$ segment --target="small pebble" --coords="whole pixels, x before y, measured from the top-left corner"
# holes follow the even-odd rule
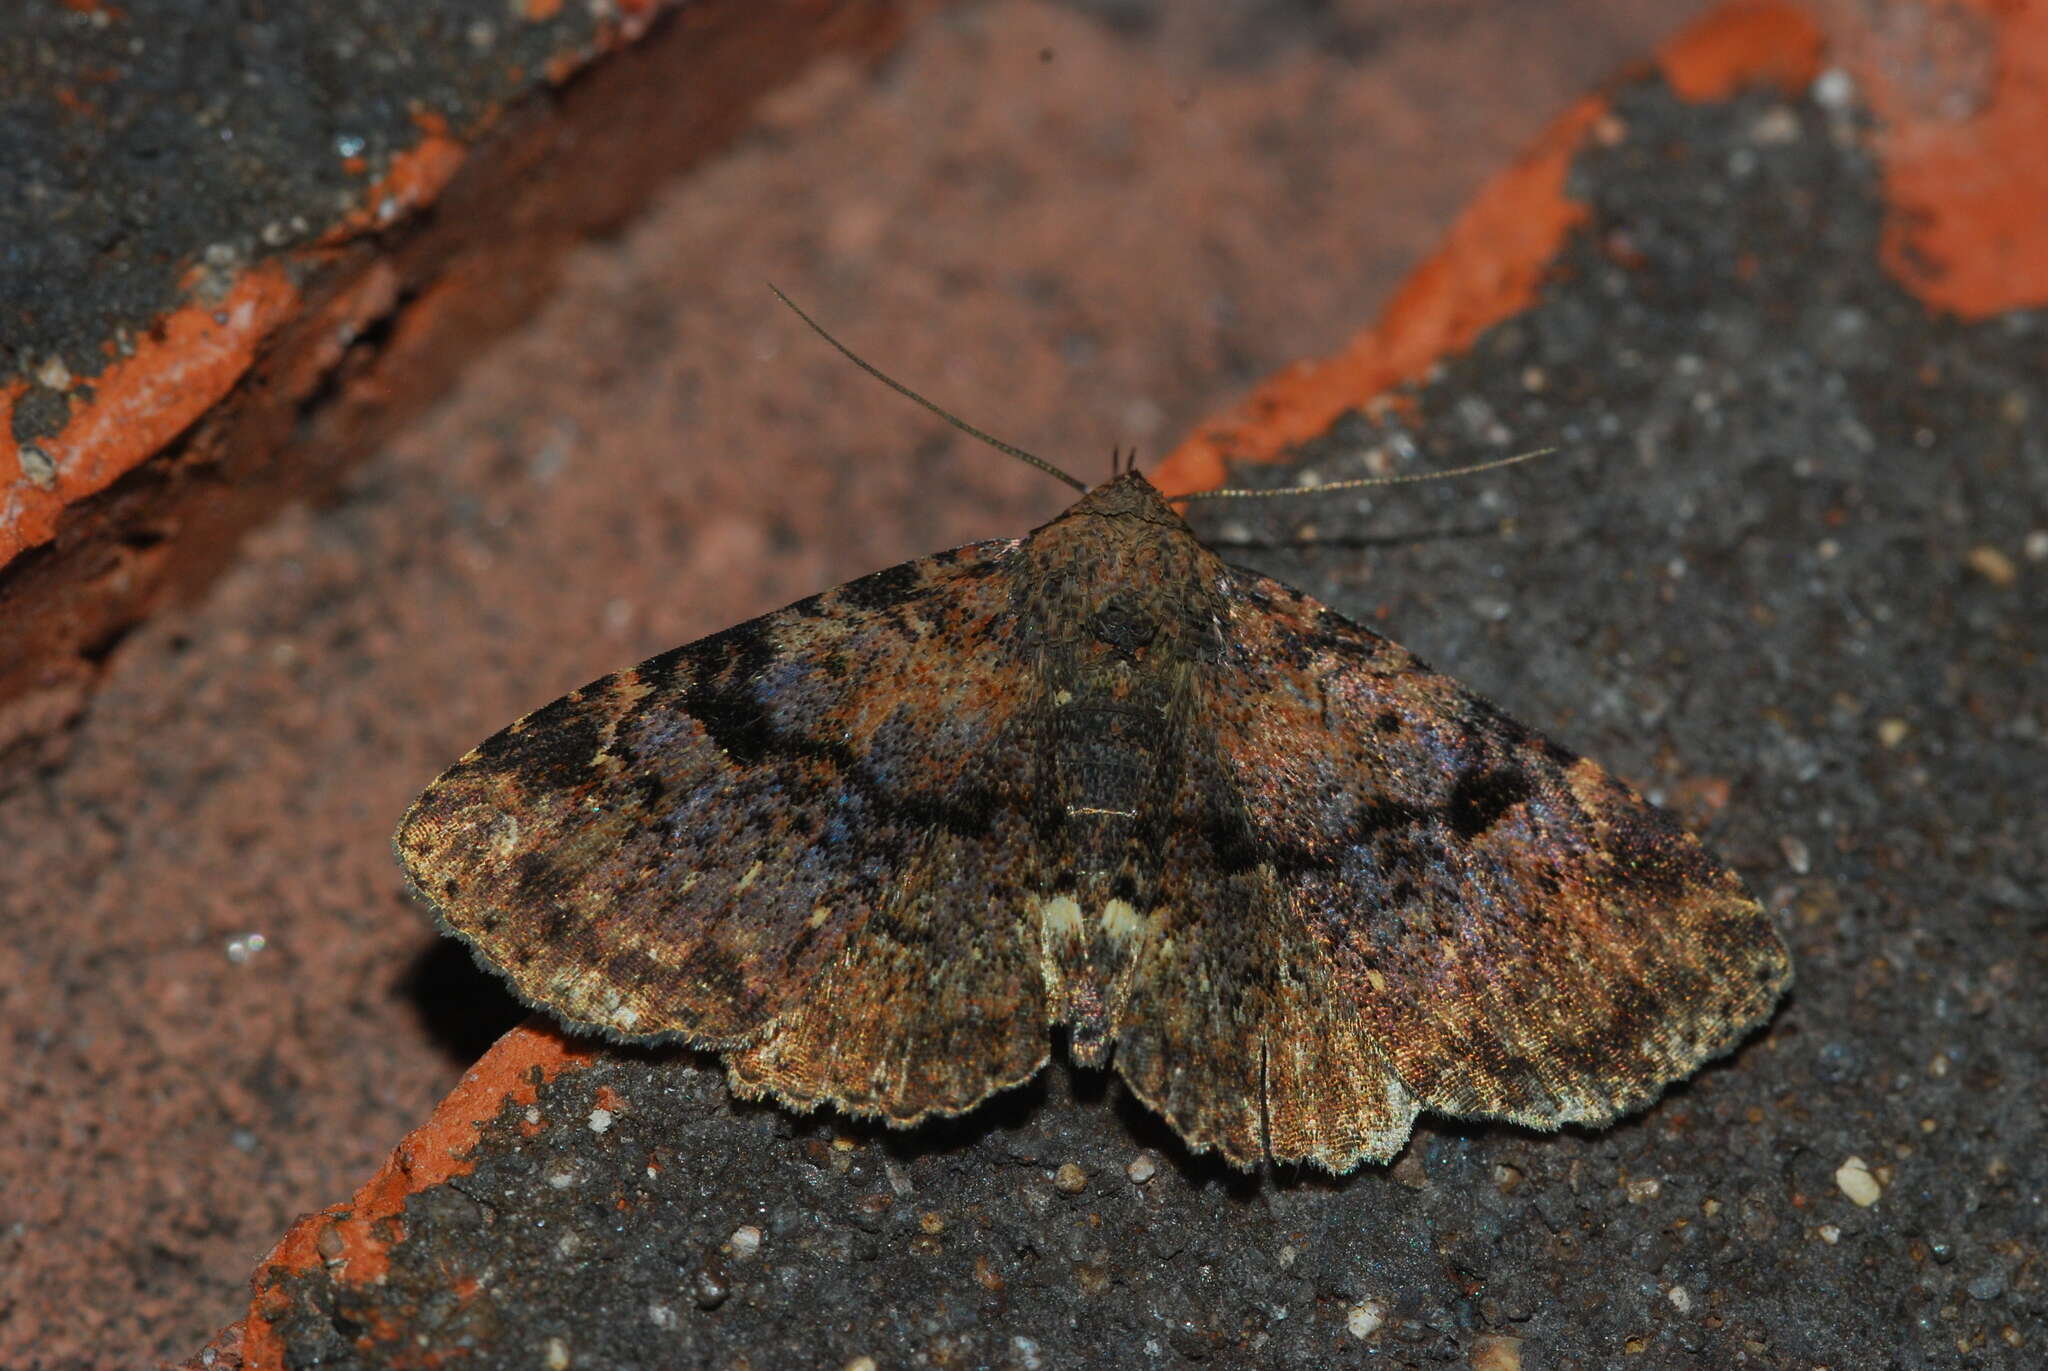
[[[2018,573],[2015,565],[2009,556],[1999,549],[1990,545],[1978,545],[1969,551],[1966,560],[1971,569],[1998,588],[2008,588],[2016,582]]]
[[[1473,1371],[1520,1371],[1523,1364],[1521,1353],[1523,1339],[1508,1335],[1481,1335],[1474,1340],[1470,1360]]]
[[[1780,837],[1779,844],[1788,866],[1795,874],[1804,875],[1811,871],[1811,860],[1810,851],[1804,841],[1791,834]]]
[[[1860,1157],[1851,1156],[1835,1171],[1835,1180],[1842,1193],[1860,1207],[1868,1207],[1877,1203],[1882,1194],[1881,1185]]]
[[[566,1371],[571,1364],[569,1351],[564,1340],[558,1337],[551,1337],[544,1343],[544,1364],[548,1371]]]
[[[844,1371],[878,1371],[878,1364],[875,1358],[864,1354],[852,1358],[844,1364]]]
[[[587,1125],[592,1132],[602,1134],[609,1130],[614,1120],[614,1116],[610,1110],[601,1107],[591,1110],[587,1120]]]
[[[1152,1154],[1148,1152],[1142,1152],[1127,1165],[1126,1172],[1128,1179],[1136,1184],[1146,1184],[1157,1172],[1157,1164]]]
[[[1819,1238],[1826,1244],[1832,1246],[1838,1244],[1842,1235],[1841,1230],[1838,1226],[1830,1223],[1820,1225],[1816,1231]]]
[[[1354,1305],[1347,1311],[1346,1328],[1355,1339],[1363,1340],[1369,1337],[1381,1327],[1385,1320],[1385,1307],[1376,1300],[1369,1300]]]
[[[17,461],[23,476],[33,485],[40,489],[49,490],[56,488],[57,468],[53,459],[39,447],[32,444],[21,444],[17,450]]]
[[[742,1260],[751,1259],[759,1250],[762,1244],[763,1236],[760,1229],[751,1225],[744,1225],[735,1229],[728,1240],[732,1251],[735,1257]]]
[[[2005,1293],[2007,1286],[2006,1278],[2003,1272],[1994,1270],[1971,1280],[1966,1287],[1970,1295],[1975,1299],[1981,1301],[1988,1301],[1996,1299]]]
[[[1062,1193],[1077,1194],[1085,1190],[1088,1179],[1086,1172],[1077,1164],[1071,1162],[1060,1165],[1055,1175],[1054,1184]]]
[[[1878,723],[1877,732],[1880,743],[1888,749],[1895,748],[1905,741],[1911,731],[1910,725],[1903,719],[1896,717],[1887,717]]]
[[[246,965],[267,946],[267,939],[263,933],[251,933],[227,939],[224,950],[227,960],[234,965]]]
[[[732,1291],[730,1278],[721,1261],[714,1254],[703,1263],[695,1273],[692,1283],[692,1295],[698,1307],[706,1311],[714,1310],[726,1301]]]
[[[1752,142],[1767,146],[1778,146],[1796,141],[1800,135],[1800,126],[1796,113],[1786,106],[1778,105],[1771,108],[1752,122],[1749,132]]]
[[[1841,68],[1829,68],[1818,74],[1811,87],[1811,94],[1816,103],[1833,110],[1844,110],[1856,99],[1855,82],[1848,72]]]
[[[1674,1286],[1667,1294],[1668,1302],[1681,1314],[1690,1313],[1693,1307],[1693,1299],[1684,1286]]]

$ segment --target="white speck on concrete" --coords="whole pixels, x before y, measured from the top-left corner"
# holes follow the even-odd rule
[[[1855,82],[1848,72],[1840,68],[1831,67],[1821,72],[1815,79],[1811,88],[1811,94],[1816,103],[1832,110],[1844,110],[1856,99]]]
[[[1377,1331],[1385,1322],[1385,1308],[1378,1300],[1368,1300],[1351,1306],[1347,1312],[1346,1329],[1355,1339],[1364,1340]]]
[[[1835,1180],[1844,1195],[1860,1207],[1869,1207],[1877,1203],[1882,1195],[1882,1187],[1861,1157],[1851,1156],[1835,1171]]]

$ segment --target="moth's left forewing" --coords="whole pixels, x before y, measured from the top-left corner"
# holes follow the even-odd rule
[[[1229,650],[1211,712],[1221,758],[1234,766],[1254,833],[1284,885],[1288,910],[1332,972],[1332,1023],[1361,1022],[1421,1105],[1446,1114],[1503,1118],[1538,1127],[1610,1121],[1731,1047],[1767,1016],[1790,978],[1789,957],[1768,919],[1737,878],[1669,817],[1591,762],[1575,756],[1389,642],[1268,577],[1231,572]]]
[[[1036,933],[1020,916],[1037,867],[1029,760],[1014,756],[1031,695],[1012,620],[1011,542],[972,545],[878,572],[591,683],[487,740],[426,789],[395,837],[401,866],[444,924],[529,1002],[569,1021],[631,1038],[676,1037],[722,1051],[740,1088],[805,1106],[823,1102],[900,1123],[961,1109],[1036,1072],[1047,1051]]]

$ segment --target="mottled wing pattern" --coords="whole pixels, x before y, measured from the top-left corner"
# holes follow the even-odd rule
[[[632,1038],[675,1036],[724,1051],[738,1088],[804,1105],[824,1101],[898,1122],[962,1109],[1033,1074],[1046,1057],[1046,1006],[1036,927],[1024,914],[1038,859],[1026,812],[1033,749],[1016,741],[1038,705],[1010,615],[1014,542],[976,544],[877,573],[660,656],[563,697],[492,737],[438,779],[406,815],[396,840],[401,865],[444,922],[528,1001],[568,1020]]]
[[[1181,828],[1203,835],[1209,852],[1182,850],[1167,865],[1184,890],[1161,901],[1164,921],[1199,920],[1196,948],[1154,937],[1131,995],[1133,1059],[1122,1062],[1139,1093],[1238,1160],[1253,1127],[1263,1127],[1271,1156],[1312,1159],[1337,1169],[1396,1153],[1417,1107],[1544,1128],[1611,1121],[1735,1044],[1768,1014],[1791,977],[1787,951],[1743,885],[1670,818],[1599,768],[1535,733],[1398,647],[1276,581],[1233,570],[1224,661],[1202,677],[1197,712],[1214,749],[1191,765]],[[1205,986],[1244,985],[1238,1002],[1201,1005]]]

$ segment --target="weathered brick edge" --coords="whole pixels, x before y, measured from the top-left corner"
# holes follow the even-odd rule
[[[223,276],[200,266],[186,277],[187,305],[137,327],[126,356],[114,353],[60,433],[22,445],[8,420],[28,381],[0,382],[0,770],[48,755],[92,685],[107,648],[166,598],[200,586],[231,557],[237,535],[287,501],[313,492],[442,391],[482,342],[526,315],[551,288],[562,252],[592,232],[619,224],[668,176],[713,152],[743,128],[753,102],[828,51],[879,56],[933,0],[638,1],[619,4],[594,61],[537,75],[527,95],[497,111],[468,143],[431,119],[358,208],[308,246]]]

